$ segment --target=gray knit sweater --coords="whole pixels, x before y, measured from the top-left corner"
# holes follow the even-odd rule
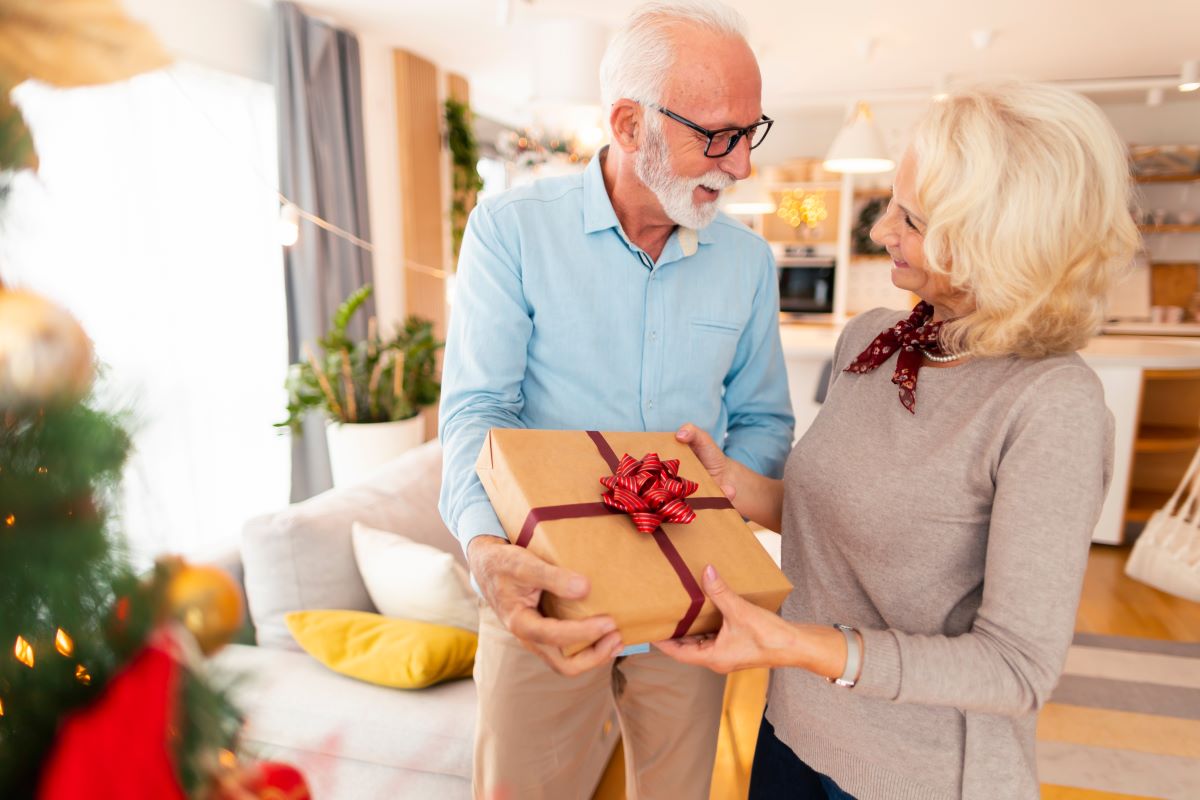
[[[1113,426],[1098,378],[1076,354],[1039,359],[977,359],[946,369],[921,368],[914,416],[901,405],[890,379],[896,359],[865,375],[841,371],[879,332],[909,314],[880,309],[855,317],[836,347],[833,378],[825,405],[788,460],[784,479],[783,568],[796,588],[783,607],[784,618],[800,622],[849,624],[862,630],[866,657],[859,685],[848,691],[798,668],[773,671],[767,713],[779,737],[807,762],[861,800],[1007,800],[1039,797],[1034,753],[1036,714],[1057,683],[1071,639],[1089,543],[1111,477]]]

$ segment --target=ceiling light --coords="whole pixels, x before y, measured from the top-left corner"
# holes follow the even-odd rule
[[[1188,92],[1200,89],[1200,61],[1194,60],[1184,62],[1180,78],[1180,82],[1178,87],[1180,91]]]
[[[859,102],[852,117],[838,134],[823,163],[823,168],[830,171],[856,174],[886,172],[895,168],[895,163],[889,156],[874,122],[870,107],[864,102]]]
[[[979,29],[971,32],[970,37],[971,42],[975,49],[980,51],[985,50],[990,46],[994,38],[994,31],[990,29]]]
[[[947,75],[941,73],[935,82],[933,96],[934,101],[941,102],[948,98],[949,94],[949,80]]]
[[[721,192],[721,205],[724,211],[732,215],[749,216],[774,213],[777,206],[765,182],[757,176],[753,176],[738,181]]]

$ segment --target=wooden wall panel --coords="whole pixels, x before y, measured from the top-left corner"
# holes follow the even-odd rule
[[[444,218],[448,203],[444,189],[441,126],[442,111],[438,82],[438,70],[432,62],[402,50],[394,50],[400,195],[403,221],[403,254],[409,266],[405,271],[406,312],[433,320],[437,337],[444,338],[446,330],[445,282],[442,277],[420,271],[421,266],[437,270],[445,269]]]

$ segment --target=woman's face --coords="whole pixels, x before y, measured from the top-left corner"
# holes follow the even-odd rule
[[[910,148],[900,162],[894,180],[892,198],[885,213],[871,229],[870,236],[873,241],[886,248],[893,261],[891,278],[894,285],[917,295],[935,307],[935,320],[957,315],[950,307],[961,305],[961,295],[951,289],[948,276],[932,273],[927,268],[923,245],[927,225],[924,213],[917,202],[915,189],[916,159]]]

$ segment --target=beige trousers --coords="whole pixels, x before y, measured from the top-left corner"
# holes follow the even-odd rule
[[[706,669],[682,665],[652,649],[650,653],[631,656],[576,677],[560,676],[510,634],[483,603],[474,673],[479,699],[474,756],[474,796],[479,800],[588,800],[611,755],[600,745],[615,704],[624,746],[627,800],[704,800],[708,798],[726,679]]]

